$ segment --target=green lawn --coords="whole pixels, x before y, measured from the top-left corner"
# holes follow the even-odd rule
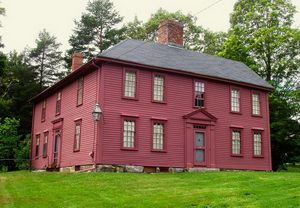
[[[300,173],[274,172],[276,173],[264,172],[245,172],[247,171],[225,172],[187,173],[143,174],[123,173],[35,173],[23,171],[19,172],[0,173],[0,207],[152,207],[235,207],[264,207],[277,208],[300,207]]]

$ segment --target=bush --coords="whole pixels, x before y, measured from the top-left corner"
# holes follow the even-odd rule
[[[280,172],[300,172],[300,163],[285,163],[279,167],[277,171]]]
[[[15,156],[16,160],[15,163],[17,168],[21,170],[29,170],[30,168],[30,149],[31,145],[30,138],[31,138],[30,134],[27,134],[25,140],[20,142],[18,146],[18,152],[17,150]]]

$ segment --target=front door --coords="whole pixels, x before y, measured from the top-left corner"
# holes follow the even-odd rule
[[[53,162],[57,164],[58,166],[59,162],[59,158],[60,144],[60,137],[61,139],[60,131],[58,130],[55,131],[54,142],[53,158]]]
[[[205,144],[206,146],[206,141],[205,136],[206,138],[205,132],[200,132],[196,131],[194,137],[194,165],[205,166],[206,166],[206,151]]]

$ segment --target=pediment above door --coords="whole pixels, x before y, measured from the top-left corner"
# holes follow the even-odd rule
[[[217,118],[203,108],[199,108],[201,109],[198,109],[189,113],[189,114],[184,115],[183,118],[187,119],[196,120],[212,121],[214,122],[218,120]]]

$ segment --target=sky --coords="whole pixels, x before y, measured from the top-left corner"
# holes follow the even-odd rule
[[[62,43],[61,50],[63,51],[70,48],[68,41],[69,37],[73,34],[73,30],[75,27],[74,20],[80,20],[81,14],[86,11],[86,7],[88,0],[0,0],[0,7],[6,8],[6,15],[0,18],[2,25],[0,29],[0,34],[2,37],[2,42],[5,46],[2,52],[7,53],[13,50],[20,52],[26,47],[35,47],[35,41],[38,37],[39,32],[45,29],[53,36],[57,37],[57,42]],[[133,20],[135,15],[141,20],[145,22],[149,19],[151,14],[155,13],[160,7],[170,12],[181,11],[185,14],[189,13],[193,15],[197,14],[197,24],[215,32],[220,31],[227,31],[229,28],[229,20],[230,14],[233,10],[234,4],[237,0],[173,0],[111,0],[119,14],[124,17],[123,24]],[[294,27],[300,28],[300,13],[295,14]],[[298,11],[300,11],[300,0],[292,0]]]

